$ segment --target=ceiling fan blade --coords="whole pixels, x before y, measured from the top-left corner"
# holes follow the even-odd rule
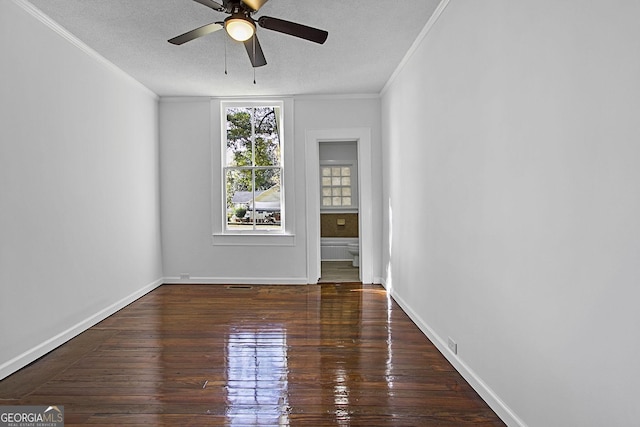
[[[217,11],[225,11],[225,10],[224,6],[213,0],[193,0],[199,3]]]
[[[242,0],[243,3],[249,7],[254,11],[258,11],[268,0]]]
[[[321,44],[325,42],[328,36],[328,32],[300,24],[276,18],[265,16],[259,18],[258,22],[261,27],[271,30],[287,34]]]
[[[254,36],[244,42],[245,47],[251,62],[254,68],[263,66],[267,64],[267,62],[259,42],[257,37],[254,33]]]
[[[200,37],[207,35],[211,33],[219,30],[224,27],[219,23],[211,23],[198,28],[175,37],[167,41],[176,45],[180,45]]]

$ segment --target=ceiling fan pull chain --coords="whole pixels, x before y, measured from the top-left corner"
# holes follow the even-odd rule
[[[253,58],[256,58],[256,37],[254,33],[253,40]],[[256,68],[254,65],[253,70],[254,78],[253,83],[255,86],[256,82]]]
[[[225,37],[224,46],[224,72],[226,76],[227,74],[227,41]]]

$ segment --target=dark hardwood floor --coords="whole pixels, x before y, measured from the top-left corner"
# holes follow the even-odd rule
[[[86,425],[139,426],[446,426],[500,426],[504,425],[379,285],[343,284],[279,286],[164,285],[0,383],[0,405],[64,405],[66,426]]]

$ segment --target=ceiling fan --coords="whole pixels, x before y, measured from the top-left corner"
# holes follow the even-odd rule
[[[279,32],[321,44],[325,43],[329,32],[304,25],[272,17],[262,16],[255,21],[252,16],[269,0],[222,0],[222,4],[212,0],[193,0],[216,11],[228,13],[230,15],[222,21],[211,23],[180,35],[167,41],[173,44],[179,45],[204,36],[224,28],[232,39],[243,42],[253,67],[259,67],[267,64],[265,57],[256,34],[256,23],[263,28]]]

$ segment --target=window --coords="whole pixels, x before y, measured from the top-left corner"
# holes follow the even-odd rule
[[[334,165],[330,166],[321,166],[321,207],[352,207],[352,170],[351,166],[345,165]]]
[[[225,218],[225,232],[250,233],[276,233],[284,231],[283,178],[284,174],[282,156],[282,105],[275,104],[237,105],[223,105],[223,132],[224,140],[223,169]]]

